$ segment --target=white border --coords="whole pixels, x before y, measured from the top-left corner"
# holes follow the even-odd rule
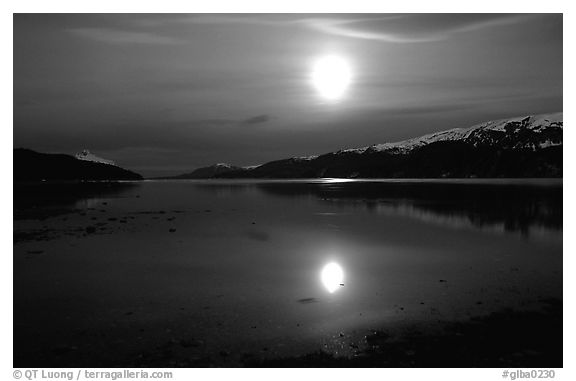
[[[575,129],[571,109],[566,106],[575,104],[572,93],[576,63],[574,59],[574,26],[576,22],[573,5],[568,1],[485,0],[473,2],[435,0],[431,1],[419,0],[396,2],[357,0],[340,1],[330,0],[296,0],[283,2],[259,0],[216,0],[200,2],[164,0],[145,3],[138,1],[103,0],[87,2],[75,1],[11,1],[3,1],[0,23],[3,55],[1,62],[2,68],[2,111],[0,115],[4,121],[1,133],[0,164],[6,180],[1,189],[5,213],[2,217],[1,241],[2,269],[0,284],[3,306],[2,315],[1,379],[12,379],[12,249],[13,214],[12,209],[12,161],[13,125],[12,46],[13,36],[12,13],[74,13],[117,12],[140,13],[193,13],[224,12],[228,13],[277,12],[303,13],[310,12],[339,13],[380,12],[384,13],[405,12],[432,13],[444,12],[523,13],[564,13],[564,115],[566,128],[564,132],[565,147],[564,154],[564,276],[564,369],[557,370],[556,380],[576,379],[574,363],[574,325],[570,324],[574,316],[574,242],[575,232],[570,220],[574,213],[574,153],[573,146]],[[267,369],[261,370],[239,369],[174,369],[175,379],[182,380],[196,377],[235,380],[269,379],[292,380],[296,378],[313,379],[329,377],[331,381],[347,381],[361,377],[379,380],[398,379],[497,380],[501,380],[502,369],[293,369],[283,370]]]

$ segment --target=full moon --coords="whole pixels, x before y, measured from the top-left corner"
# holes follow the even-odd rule
[[[346,91],[350,84],[352,75],[350,67],[346,60],[338,56],[325,56],[315,60],[312,71],[311,80],[313,85],[322,98],[329,100],[336,100],[340,99],[345,95]]]

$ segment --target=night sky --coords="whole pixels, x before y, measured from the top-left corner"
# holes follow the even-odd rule
[[[562,15],[396,14],[279,14],[269,15],[223,14],[44,15],[20,14],[14,16],[14,146],[49,152],[76,153],[86,149],[146,176],[178,174],[221,161],[244,166],[295,156],[302,156],[404,139],[439,130],[467,126],[487,120],[531,114],[562,111]],[[310,80],[315,63],[326,56],[339,57],[349,66],[350,84],[339,99],[324,98]]]

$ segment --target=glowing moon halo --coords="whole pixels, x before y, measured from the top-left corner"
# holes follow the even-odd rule
[[[321,272],[321,280],[324,286],[329,293],[334,293],[341,285],[343,283],[344,273],[341,267],[336,263],[332,262],[324,266]]]
[[[315,61],[312,71],[311,78],[311,82],[322,98],[329,100],[337,100],[343,97],[351,82],[352,74],[349,64],[342,57],[336,56],[324,56]]]

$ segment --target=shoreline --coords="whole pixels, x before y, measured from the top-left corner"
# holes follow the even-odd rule
[[[375,330],[372,334],[365,336],[366,348],[358,351],[353,357],[338,357],[322,351],[311,353],[301,356],[249,362],[248,367],[414,367],[438,368],[461,367],[506,367],[563,368],[562,353],[563,330],[562,325],[562,301],[557,299],[544,300],[545,306],[541,311],[515,311],[507,309],[484,316],[471,318],[465,321],[441,322],[431,331],[428,326],[411,323],[401,327],[391,327]]]
[[[541,300],[542,309],[536,310],[517,310],[505,309],[482,316],[476,316],[465,320],[447,321],[408,321],[385,324],[371,330],[360,340],[351,342],[343,338],[348,355],[340,357],[328,348],[319,348],[298,356],[280,356],[254,348],[254,351],[235,353],[228,348],[205,351],[205,341],[190,339],[185,337],[134,351],[128,356],[120,356],[111,362],[75,347],[63,348],[34,356],[18,351],[14,352],[14,367],[95,367],[182,368],[240,367],[255,368],[374,368],[447,368],[496,367],[563,368],[562,347],[563,335],[562,320],[563,301],[558,299]]]

